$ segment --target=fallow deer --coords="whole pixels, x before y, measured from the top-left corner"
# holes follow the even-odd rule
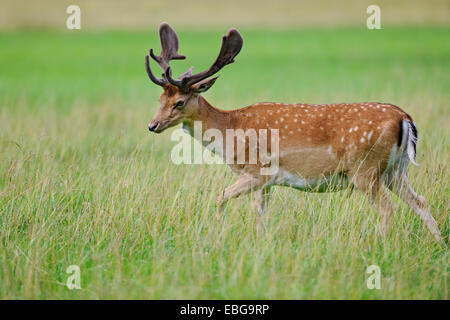
[[[237,182],[225,189],[217,200],[218,210],[222,212],[225,202],[230,199],[256,191],[255,204],[258,220],[262,221],[271,186],[278,185],[294,187],[301,190],[313,192],[340,190],[352,186],[362,191],[381,214],[381,234],[387,231],[388,221],[395,208],[384,186],[388,188],[406,202],[418,214],[438,242],[441,238],[440,232],[425,200],[414,191],[408,181],[407,170],[409,161],[416,165],[417,128],[411,116],[395,105],[377,102],[328,104],[322,105],[300,103],[294,104],[262,102],[232,111],[225,111],[214,107],[202,97],[201,93],[207,91],[215,82],[218,77],[210,78],[226,65],[232,63],[242,47],[244,41],[237,29],[230,29],[223,38],[219,55],[209,69],[192,75],[192,67],[176,79],[172,78],[170,60],[186,58],[178,53],[178,38],[176,32],[166,23],[162,23],[159,28],[161,52],[157,57],[151,48],[145,59],[146,71],[151,81],[163,88],[159,109],[148,127],[150,131],[157,133],[181,123],[186,130],[192,134],[194,121],[201,121],[203,131],[214,128],[224,132],[228,129],[279,129],[279,170],[271,175],[262,175],[259,170],[263,164],[229,164],[231,170],[240,177]],[[162,78],[157,78],[151,70],[149,56],[157,62],[163,71]],[[269,153],[273,141],[268,146]]]

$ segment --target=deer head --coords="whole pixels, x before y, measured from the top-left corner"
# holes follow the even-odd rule
[[[218,77],[210,78],[226,65],[234,62],[234,58],[241,51],[243,40],[239,32],[235,29],[230,29],[227,34],[222,37],[222,43],[220,51],[214,63],[206,70],[196,74],[192,74],[192,67],[182,74],[177,79],[173,79],[171,69],[169,64],[170,60],[185,59],[185,56],[178,54],[178,38],[176,32],[166,23],[162,23],[159,28],[159,33],[161,45],[161,52],[159,56],[155,55],[152,48],[149,53],[145,58],[145,64],[147,73],[151,81],[163,88],[163,92],[160,97],[160,107],[155,116],[148,126],[150,131],[159,133],[168,128],[176,125],[187,119],[194,117],[197,112],[199,107],[198,100],[199,94],[208,90],[215,82]],[[152,57],[159,65],[163,71],[162,78],[157,78],[153,73],[150,66],[149,57]]]

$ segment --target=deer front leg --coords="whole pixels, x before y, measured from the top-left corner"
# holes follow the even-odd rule
[[[255,191],[254,203],[253,201],[257,222],[257,232],[259,233],[265,229],[264,215],[265,209],[267,206],[269,199],[270,190],[270,186],[267,186]]]
[[[247,194],[261,187],[264,182],[259,179],[249,175],[245,175],[240,178],[237,182],[230,186],[225,189],[222,194],[219,195],[216,202],[218,210],[217,214],[217,218],[220,219],[223,213],[223,209],[225,204],[229,199],[237,197],[242,195]]]

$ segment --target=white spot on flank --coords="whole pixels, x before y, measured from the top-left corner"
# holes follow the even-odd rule
[[[363,134],[365,137],[367,134],[367,132],[365,130]]]
[[[330,155],[334,156],[333,152],[332,151],[332,146],[329,146],[327,150]]]
[[[284,118],[280,118],[280,122],[283,122],[284,120]]]
[[[353,128],[350,128],[349,131],[350,134],[353,130]]]
[[[357,125],[354,129],[354,131],[357,131],[358,130],[358,126]]]
[[[385,112],[387,110],[384,108],[382,108],[382,112]]]
[[[362,137],[360,140],[361,143],[364,143],[365,141],[364,137],[363,139]]]
[[[306,123],[302,120],[301,123],[304,124]]]
[[[299,120],[295,119],[294,118],[294,122],[297,122]]]
[[[344,142],[344,135],[341,139],[341,142]]]
[[[372,121],[369,121],[368,123],[369,125],[372,124]]]

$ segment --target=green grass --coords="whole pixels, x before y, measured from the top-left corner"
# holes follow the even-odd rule
[[[23,31],[0,34],[0,298],[128,298],[147,299],[189,298],[374,299],[448,299],[448,248],[442,244],[436,244],[419,218],[396,198],[399,208],[392,220],[391,232],[383,239],[376,234],[379,216],[359,193],[309,194],[286,188],[275,188],[267,213],[267,229],[265,235],[257,236],[254,217],[248,197],[230,201],[223,222],[215,220],[215,196],[233,181],[232,173],[222,165],[174,165],[170,160],[170,132],[159,135],[148,134],[147,126],[158,106],[157,98],[161,90],[148,80],[144,70],[144,55],[150,46],[159,47],[155,32],[109,32],[104,33]],[[313,29],[278,32],[243,30],[244,46],[235,63],[226,67],[214,88],[204,96],[217,107],[231,109],[264,100],[309,103],[379,101],[397,104],[414,117],[419,130],[418,160],[422,166],[410,168],[409,175],[416,190],[427,198],[443,235],[449,235],[449,164],[450,28],[401,28],[372,31],[361,29]],[[187,60],[173,62],[176,75],[192,64],[197,71],[208,66],[216,56],[224,30],[199,33],[180,33],[180,52],[188,56]],[[381,290],[367,290],[365,269],[372,264],[379,265],[382,273]],[[81,266],[81,290],[67,290],[65,269],[72,264]]]

